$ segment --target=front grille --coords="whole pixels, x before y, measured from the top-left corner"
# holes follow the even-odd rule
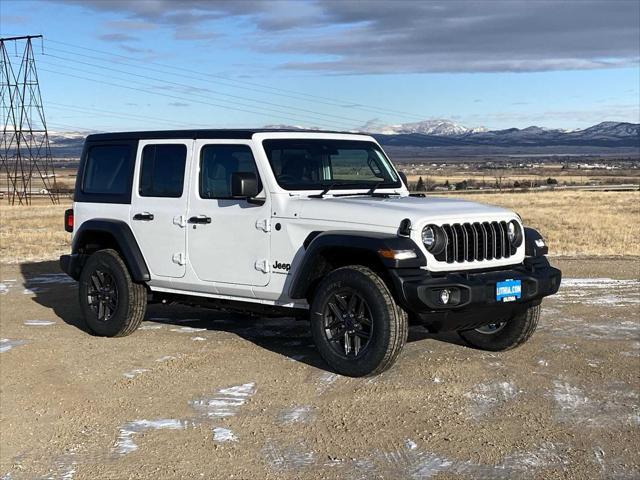
[[[507,222],[481,222],[458,224],[446,224],[442,226],[446,239],[445,248],[439,253],[435,255],[436,260],[450,263],[470,261],[479,261],[508,258],[516,253],[516,248],[512,247],[508,239],[507,228]]]

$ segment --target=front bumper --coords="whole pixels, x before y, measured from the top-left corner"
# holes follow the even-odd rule
[[[437,274],[418,269],[395,269],[390,271],[400,305],[412,315],[429,324],[429,328],[436,331],[471,328],[509,318],[533,305],[539,304],[542,298],[557,293],[561,280],[561,271],[550,266],[546,257],[526,258],[522,264],[505,269]],[[507,279],[520,280],[522,286],[521,297],[513,302],[503,303],[496,300],[496,283]],[[445,305],[440,301],[440,292],[446,288],[452,292],[451,301]]]

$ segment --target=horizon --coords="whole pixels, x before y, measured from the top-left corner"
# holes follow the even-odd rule
[[[469,128],[505,129],[509,128],[584,129],[604,121],[640,123],[640,3],[631,1],[575,3],[537,2],[533,7],[524,2],[491,2],[480,7],[470,2],[396,2],[391,10],[386,4],[340,3],[319,0],[227,3],[191,0],[177,4],[164,0],[151,2],[52,0],[5,0],[0,6],[0,36],[19,34],[44,34],[44,42],[33,42],[45,110],[50,129],[58,132],[193,128],[222,128],[279,124],[340,130],[351,130],[444,119]]]
[[[214,127],[184,128],[164,128],[140,130],[138,131],[148,131],[152,130],[163,131],[216,130],[271,130],[292,130],[331,131],[312,127],[303,127],[291,125],[263,125],[265,126],[232,127],[218,128]],[[640,127],[640,122],[620,122],[604,120],[595,124],[584,127],[574,129],[552,128],[548,128],[537,125],[531,125],[524,127],[510,127],[503,129],[487,129],[488,132],[515,129],[520,131],[533,128],[538,128],[547,131],[557,131],[563,133],[569,133],[581,131],[609,123],[618,124],[627,124]],[[49,129],[48,134],[81,134],[86,135],[96,133],[118,133],[115,131],[111,131],[92,129],[79,130]],[[387,133],[370,130],[343,130],[340,132],[349,133],[369,134],[378,135],[395,135],[399,133]],[[449,122],[445,119],[427,119],[422,122],[437,121]],[[458,126],[470,129],[479,127],[470,127],[466,125],[457,124],[453,123]],[[444,134],[429,134],[435,136],[448,136]],[[122,132],[133,132],[136,130],[122,130]],[[483,131],[477,133],[483,133]]]

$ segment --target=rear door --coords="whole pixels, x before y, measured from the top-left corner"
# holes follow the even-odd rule
[[[220,292],[231,294],[238,291],[235,286],[266,286],[269,281],[269,252],[270,210],[268,197],[261,206],[243,199],[231,199],[231,175],[235,172],[252,172],[260,177],[250,141],[236,140],[196,140],[193,164],[193,179],[187,216],[189,223],[187,236],[189,261],[199,280],[215,282]]]
[[[188,195],[188,181],[194,140],[146,140],[139,143],[131,202],[131,226],[152,276],[179,278],[185,276],[186,252],[186,215]]]

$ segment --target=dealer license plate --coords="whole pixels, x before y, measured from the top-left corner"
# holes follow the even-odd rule
[[[521,298],[521,280],[513,280],[511,279],[496,283],[496,300],[499,302],[509,302],[514,301]]]

